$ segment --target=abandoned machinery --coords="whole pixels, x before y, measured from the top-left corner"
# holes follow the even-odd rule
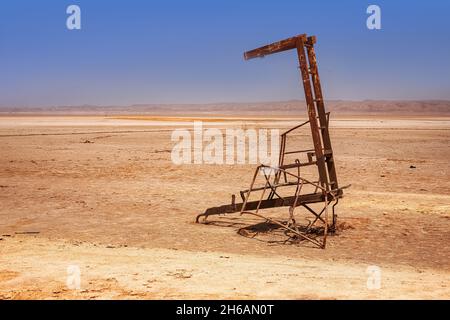
[[[242,215],[252,215],[262,219],[268,224],[282,230],[289,240],[307,241],[320,248],[325,248],[327,235],[335,232],[337,220],[335,208],[343,194],[344,187],[339,187],[329,132],[329,113],[326,112],[320,83],[314,46],[316,42],[316,37],[302,34],[297,36],[267,45],[244,53],[245,60],[251,59],[289,50],[296,50],[298,58],[309,120],[281,134],[281,140],[278,166],[259,165],[255,171],[249,188],[239,192],[243,202],[237,203],[233,194],[231,204],[209,208],[195,219],[197,223],[203,218],[203,223],[210,215],[217,215],[235,213]],[[287,150],[288,141],[300,130],[305,127],[309,124],[313,147],[309,149],[299,150]],[[259,212],[264,209],[277,208],[288,207],[289,216],[286,221],[268,217]],[[306,223],[299,223],[294,214],[297,207],[302,207],[309,216]],[[307,168],[313,169],[314,178],[306,178],[302,171]],[[302,157],[307,159],[301,161]]]

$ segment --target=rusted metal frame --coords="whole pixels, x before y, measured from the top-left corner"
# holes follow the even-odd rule
[[[255,215],[277,224],[289,231],[312,242],[321,247],[325,248],[328,231],[328,206],[335,201],[332,207],[333,217],[333,229],[336,221],[335,208],[342,193],[338,185],[329,135],[329,112],[325,114],[325,109],[322,94],[314,49],[315,37],[307,37],[303,34],[246,52],[243,58],[250,59],[296,48],[299,62],[309,120],[302,124],[293,128],[282,134],[278,168],[261,165],[257,168],[246,197],[241,190],[242,204],[236,204],[233,197],[232,205],[209,208],[201,215],[197,216],[197,223],[200,216],[207,216],[211,214],[216,214],[236,212],[240,210],[240,214],[246,213]],[[309,122],[314,146],[314,153],[308,152],[309,161],[306,165],[316,164],[319,172],[319,181],[316,183],[300,177],[300,165],[284,165],[285,155],[300,152],[296,151],[286,152],[287,134],[304,125]],[[319,219],[325,224],[322,244],[297,230],[293,216],[294,208],[299,205],[303,205],[315,214],[316,218],[311,226]],[[257,211],[261,208],[272,208],[281,206],[290,206],[291,219],[293,223],[294,229],[287,225],[261,215],[246,211],[246,209]],[[276,193],[276,189],[280,186],[279,179],[284,174],[285,185],[289,185],[287,176],[295,177],[298,182],[292,184],[297,186],[294,196],[282,198]],[[263,188],[254,188],[257,173],[263,168],[268,168],[275,170],[274,183],[270,181],[272,173],[268,176],[264,170],[266,182]],[[314,194],[300,195],[302,187],[306,182],[316,187]],[[308,203],[324,202],[324,207],[318,214],[307,206]],[[257,190],[263,191],[259,201],[249,201],[250,193]],[[272,188],[268,200],[262,200],[268,187]],[[286,170],[297,167],[298,174],[296,175]],[[275,193],[280,199],[272,199]],[[312,156],[316,156],[316,161],[312,161]],[[334,200],[328,200],[331,195]],[[318,189],[322,192],[317,193]],[[325,215],[324,219],[320,216]]]
[[[325,223],[324,227],[323,244],[323,248],[327,247],[326,246],[326,242],[328,234],[328,192],[324,192],[325,202],[324,200],[325,208]]]
[[[282,166],[284,162],[284,158],[285,154],[284,155],[286,144],[286,135],[284,134],[282,134],[280,140],[281,138],[281,146],[279,154],[279,157],[278,166]],[[277,184],[278,184],[281,176],[281,172],[277,171],[274,182]],[[268,199],[273,199],[273,197],[275,194],[275,193],[271,191],[269,194]],[[284,179],[285,183],[287,183],[287,179],[286,175],[284,175]]]
[[[326,169],[324,156],[322,150],[322,140],[320,135],[319,128],[317,121],[316,109],[312,92],[310,75],[308,70],[308,66],[307,57],[305,53],[305,44],[302,38],[297,38],[297,49],[299,64],[303,85],[310,124],[311,131],[315,152],[319,174],[320,182],[322,187],[328,189],[328,178]]]
[[[310,230],[318,220],[319,220],[325,224],[326,223],[325,221],[321,216],[325,210],[325,205],[319,213],[316,212],[306,204],[300,204],[316,217],[315,218],[308,226],[306,231]],[[336,198],[332,198],[334,199],[328,201],[328,205],[329,205],[334,201],[338,202]],[[334,208],[336,205],[336,203],[332,205],[333,211],[333,217],[334,215]],[[334,221],[332,225],[334,228]]]
[[[309,212],[313,214],[316,218],[312,224],[311,222],[311,226],[318,220],[323,221],[321,222],[325,223],[325,221],[321,216],[322,212],[323,214],[323,210],[319,213],[317,213],[311,208],[306,204],[302,204],[300,205],[309,211]]]
[[[245,201],[245,196],[243,195],[247,193],[250,191],[252,191],[251,192],[264,190],[266,187],[265,185],[261,187],[252,188],[254,189],[251,190],[248,189],[240,191],[242,200]],[[287,183],[275,184],[271,184],[271,186],[275,189],[282,187],[296,186],[299,184],[296,182],[289,182]],[[317,184],[321,182],[317,181],[319,182],[312,181],[314,182],[308,183],[303,181],[302,183],[305,184],[310,184],[314,186],[316,191],[312,193],[317,193],[318,189],[318,185]],[[279,196],[280,199],[282,199],[286,197]],[[293,177],[295,178],[298,176],[294,175]]]
[[[285,136],[291,132],[297,129],[298,129],[308,123],[309,123],[309,120],[304,122],[303,123],[292,128],[288,130],[283,133],[282,132],[282,136]]]
[[[269,178],[268,180],[266,176],[266,182],[262,193],[261,194],[258,205],[255,212],[258,213],[260,206],[266,191],[269,183]]]
[[[336,197],[335,200],[335,202],[332,207],[332,231],[334,232],[336,229],[337,216],[335,212],[335,208],[337,205],[339,201],[339,197]]]
[[[294,227],[298,232],[296,225],[294,217],[294,212],[297,205],[299,195],[303,186],[303,181],[302,181],[299,179],[297,179],[297,187],[295,193],[295,199],[292,205],[289,210],[290,218],[291,222],[292,221]],[[298,173],[298,177],[300,177],[301,173],[301,167],[299,166],[297,167]],[[300,164],[300,162],[297,158],[296,161],[297,162]]]
[[[285,169],[290,169],[302,167],[306,166],[315,165],[316,163],[314,160],[313,162],[301,163],[300,162],[279,167],[268,167],[272,170],[277,172],[276,175],[280,172],[285,174],[286,175],[287,175]],[[293,182],[279,183],[275,183],[275,182],[271,185],[275,187],[275,189],[279,187],[296,185],[297,184]],[[245,198],[244,194],[250,191],[249,190],[250,189],[240,190],[241,197],[244,202]],[[251,191],[258,191],[263,189],[265,187],[256,187],[258,188],[253,188]],[[317,182],[313,181],[310,183],[316,186],[321,182],[319,181]],[[298,176],[294,176],[295,178]]]
[[[317,163],[314,161],[310,162],[296,163],[293,163],[276,167],[278,169],[293,169],[299,167],[304,167],[312,165],[314,165]]]
[[[330,182],[330,189],[338,188],[337,176],[333,157],[332,150],[331,140],[329,134],[329,112],[328,117],[325,111],[325,108],[318,70],[316,56],[315,52],[314,45],[316,41],[316,37],[312,36],[313,37],[308,37],[306,49],[307,50],[309,65],[310,72],[313,85],[315,100],[320,123],[323,143],[324,149],[331,150],[331,154],[326,156],[326,162],[328,174]]]
[[[301,177],[300,176],[300,167],[301,165],[299,161],[297,167],[299,172],[297,176],[283,169],[279,168],[274,168],[274,170],[283,171],[285,175],[290,175],[299,180],[297,181],[301,181],[302,185],[306,183],[306,184],[310,184],[316,187],[315,188],[314,194],[315,193],[320,189],[325,193],[328,193],[328,190],[325,189],[320,186],[320,185],[310,181]],[[271,190],[280,198],[283,199],[275,190],[278,186],[275,186],[275,188]],[[294,204],[296,204],[297,200],[296,201],[295,199]],[[317,182],[320,183],[320,182],[321,181]],[[312,211],[311,211],[311,212],[315,213]]]
[[[270,168],[271,171],[276,169],[269,166],[259,165],[261,166],[258,166],[253,177],[250,187],[246,193],[246,196],[243,205],[241,209],[240,215],[242,215],[242,213],[245,209],[249,198],[252,191],[254,191],[253,187],[257,177],[257,175],[260,171],[262,169],[266,168]],[[270,174],[268,177],[265,170],[264,172],[264,176],[266,180],[266,186],[268,185],[271,189],[280,199],[285,200],[276,192],[276,188],[274,188],[270,182]],[[258,211],[262,201],[262,197],[265,193],[265,187],[263,193],[258,203],[256,211],[257,210]]]
[[[281,134],[281,136],[286,135],[295,130],[298,129],[311,121],[308,120],[304,122],[303,123],[292,128],[288,130]],[[329,116],[330,112],[327,112],[326,115]],[[317,118],[319,118],[318,116]]]
[[[281,171],[286,173],[286,174],[291,176],[295,178],[299,178],[301,180],[305,183],[310,184],[314,186],[323,191],[327,191],[328,190],[324,187],[323,187],[320,185],[306,179],[298,176],[294,174],[293,173],[281,168],[272,167],[263,165],[260,166],[265,167],[266,167]]]
[[[314,151],[314,149],[306,149],[304,150],[297,150],[293,151],[285,152],[285,154],[289,154],[304,153]]]
[[[240,193],[242,200],[245,201],[245,198],[244,194],[248,194],[249,192],[256,191],[260,191],[265,189],[267,187],[265,186],[261,187],[258,187],[250,189],[241,190]],[[296,185],[293,183],[284,183],[280,184],[274,184],[275,188],[271,188],[271,192],[278,187]],[[269,184],[268,180],[267,182],[266,180],[266,184]],[[279,198],[282,198],[280,195]],[[278,171],[277,172],[278,174]]]
[[[326,189],[321,186],[317,183],[308,180],[292,173],[282,168],[277,167],[273,167],[265,165],[262,165],[258,166],[255,172],[255,174],[251,184],[251,188],[240,192],[244,193],[248,193],[246,198],[248,198],[248,194],[252,191],[258,190],[258,188],[253,188],[254,182],[255,182],[258,171],[262,168],[268,168],[275,171],[280,171],[285,173],[290,176],[294,177],[296,179],[302,180],[303,183],[310,184],[316,187],[316,190],[320,189],[322,191],[327,191]],[[292,168],[296,168],[302,166],[301,162],[298,164],[292,165]],[[245,199],[244,202],[245,204]]]
[[[257,174],[258,174],[260,167],[261,169],[261,164],[260,166],[258,166],[253,177],[252,181],[250,185],[249,191],[246,196],[242,207],[241,210],[240,215],[242,215],[242,213],[245,209],[245,207],[247,203],[252,189],[256,179]]]
[[[284,165],[285,155],[287,139],[287,137],[286,135],[282,135],[282,142],[283,140],[282,150],[280,150],[280,159],[278,166],[280,167]],[[277,181],[278,183],[281,175],[281,172],[277,172],[278,176],[277,177]],[[285,184],[286,183],[288,182],[286,174],[283,174]],[[269,198],[273,198],[274,193],[269,196]]]
[[[276,190],[278,186],[276,185],[273,186],[270,182],[270,181],[267,176],[264,170],[264,175],[266,179],[267,183],[271,190],[271,191],[273,194],[278,196],[278,198],[283,199],[285,198],[283,197],[282,196],[278,194]],[[272,168],[271,170],[273,170]],[[277,170],[276,172],[278,172]]]
[[[280,149],[278,165],[280,166],[283,165],[284,161],[284,156],[286,145],[286,135],[282,135],[281,138],[281,149]]]
[[[298,184],[295,182],[290,182],[286,183],[272,184],[275,186],[278,188],[278,187],[295,186]],[[253,188],[252,191],[260,191],[264,189],[264,187],[256,187],[258,188]],[[249,191],[248,189],[240,191],[243,193],[245,193]]]
[[[293,131],[300,128],[306,124],[310,122],[310,120],[307,120],[301,124],[294,127],[282,133],[281,138],[281,146],[279,158],[279,167],[283,166],[284,162],[285,155],[288,154],[300,153],[301,152],[297,151],[286,152],[286,149],[287,135]],[[302,165],[311,165],[315,164],[316,165],[317,163],[312,161],[312,159],[310,159],[309,163]],[[281,175],[280,171],[278,174],[277,172],[277,177],[276,181],[278,182]],[[274,193],[270,193],[268,199],[272,199],[274,195]],[[285,173],[283,174],[285,182],[287,182],[287,176]],[[310,149],[308,150],[300,151],[302,152],[312,151],[315,149]]]
[[[286,136],[282,134],[280,139],[281,141],[281,146],[279,154],[279,157],[278,166],[281,166],[284,162],[284,152],[286,141]],[[281,172],[276,171],[274,182],[277,184],[278,184],[281,176]],[[268,199],[272,199],[275,194],[271,191],[269,194]],[[287,183],[287,181],[286,177],[284,177],[285,183]]]
[[[265,220],[273,224],[275,224],[287,230],[316,245],[321,248],[324,248],[323,243],[320,242],[308,236],[302,232],[299,231],[292,228],[287,225],[283,224],[283,223],[271,218],[263,216],[263,215],[252,212],[246,211],[245,211],[241,213],[243,214],[247,214],[256,216]]]
[[[329,203],[333,202],[334,200],[334,204],[332,206],[332,224],[331,226],[332,232],[335,232],[336,228],[337,218],[337,216],[335,212],[335,207],[338,205],[339,199],[343,195],[342,193],[342,189],[351,186],[349,185],[342,188],[335,189],[329,192],[329,195],[333,198]]]

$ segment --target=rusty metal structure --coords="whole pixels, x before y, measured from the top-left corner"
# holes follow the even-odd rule
[[[335,232],[337,216],[335,208],[343,194],[344,187],[339,187],[331,142],[329,134],[329,118],[330,114],[326,112],[322,92],[314,47],[317,37],[303,34],[258,48],[244,53],[245,60],[261,57],[288,50],[296,50],[299,64],[299,68],[305,96],[308,116],[307,121],[281,134],[281,140],[278,166],[272,167],[265,165],[259,165],[256,169],[249,188],[240,192],[242,203],[237,203],[233,194],[231,204],[210,208],[196,218],[197,223],[202,216],[206,222],[208,216],[234,213],[247,214],[255,216],[283,230],[288,237],[299,241],[307,241],[320,248],[325,248],[328,234]],[[313,148],[302,150],[287,150],[287,142],[292,135],[309,124]],[[274,219],[261,214],[261,210],[279,207],[289,207],[289,216],[287,220]],[[310,217],[307,224],[300,224],[295,213],[297,207],[302,207]],[[302,172],[306,167],[314,168],[316,179],[306,179]],[[288,164],[287,155],[296,157],[293,161]],[[301,159],[301,154],[306,155],[306,160]],[[256,195],[256,199],[250,199]]]

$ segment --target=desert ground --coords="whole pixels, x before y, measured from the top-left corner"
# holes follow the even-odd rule
[[[195,224],[195,217],[209,207],[230,203],[230,196],[248,187],[255,168],[253,164],[233,165],[174,165],[171,160],[171,132],[178,127],[192,129],[192,120],[204,120],[206,126],[244,128],[289,128],[305,119],[288,117],[222,117],[197,118],[193,117],[85,116],[0,116],[0,299],[318,299],[450,299],[450,116],[345,116],[331,119],[330,129],[340,185],[351,184],[337,208],[339,231],[328,237],[326,250],[312,247],[302,242],[292,244],[269,241],[265,235],[252,238],[238,234],[238,228],[253,222],[236,214],[208,218],[209,224]],[[369,265],[381,269],[381,287],[377,289],[367,287]],[[67,286],[69,266],[77,266],[80,271],[80,288]],[[296,142],[308,136],[298,134]],[[287,214],[287,208],[281,208],[279,214]]]

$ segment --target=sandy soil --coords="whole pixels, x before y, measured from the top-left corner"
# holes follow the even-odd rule
[[[208,225],[194,223],[195,216],[209,207],[230,202],[230,195],[248,187],[255,165],[173,165],[170,159],[171,133],[174,128],[189,127],[189,123],[175,119],[120,119],[97,117],[0,117],[0,299],[37,298],[250,298],[292,298],[361,299],[396,298],[450,298],[450,126],[449,118],[404,119],[362,118],[337,119],[331,122],[331,131],[340,185],[352,184],[339,204],[338,213],[342,230],[329,238],[327,249],[322,250],[303,244],[284,245],[267,241],[265,237],[247,238],[237,234],[238,228],[252,222],[237,216],[211,217]],[[279,119],[271,121],[256,119],[244,123],[238,119],[208,122],[210,126],[288,128],[298,120]],[[79,266],[81,273],[81,289],[70,289],[66,286],[67,268],[70,264]],[[382,273],[380,290],[367,289],[367,266],[377,265]],[[299,142],[307,137],[306,133],[295,138]]]

